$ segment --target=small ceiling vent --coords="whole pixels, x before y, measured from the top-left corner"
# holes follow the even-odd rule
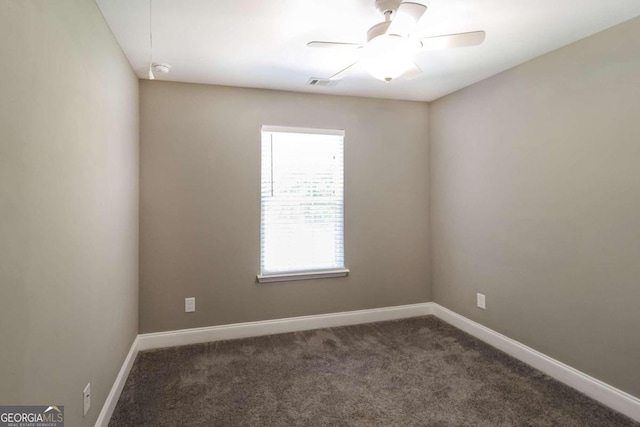
[[[313,86],[320,86],[325,87],[334,86],[339,82],[336,80],[332,80],[325,78],[312,78],[308,81],[308,85]]]

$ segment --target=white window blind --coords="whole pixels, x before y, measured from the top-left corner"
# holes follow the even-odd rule
[[[261,276],[284,274],[329,271],[344,268],[344,208],[343,131],[271,127],[263,126],[262,133],[261,205]]]

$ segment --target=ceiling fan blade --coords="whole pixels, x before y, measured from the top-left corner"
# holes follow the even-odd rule
[[[307,46],[313,48],[359,48],[363,46],[362,44],[352,43],[333,42],[319,41],[312,41],[308,43],[307,42]]]
[[[431,50],[447,48],[454,48],[480,45],[485,39],[486,33],[483,31],[476,31],[472,32],[454,34],[431,37],[420,39],[422,45],[422,49],[427,50]]]
[[[408,2],[402,2],[399,6],[397,10],[394,14],[391,22],[385,34],[390,34],[402,36],[407,36],[415,26],[419,20],[427,10],[426,6],[418,3]]]
[[[413,63],[411,67],[407,69],[407,71],[401,76],[406,80],[411,80],[422,75],[423,71],[417,64]]]
[[[339,80],[343,78],[355,70],[355,69],[359,62],[355,62],[337,73],[330,77],[329,80]]]

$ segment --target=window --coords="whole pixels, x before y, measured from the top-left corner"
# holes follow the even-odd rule
[[[303,129],[263,126],[262,132],[261,207],[261,274],[257,277],[260,282],[295,280],[313,278],[347,276],[348,272],[344,265],[344,169],[343,150],[344,130]]]

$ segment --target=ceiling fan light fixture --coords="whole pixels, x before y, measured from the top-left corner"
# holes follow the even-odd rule
[[[480,45],[485,39],[486,34],[483,30],[433,36],[419,39],[413,36],[413,32],[427,9],[424,4],[412,1],[394,0],[374,0],[377,10],[384,15],[385,20],[368,29],[366,43],[362,44],[349,42],[315,41],[309,42],[307,46],[316,48],[321,47],[347,47],[355,49],[361,54],[360,59],[329,77],[331,81],[339,80],[359,69],[364,69],[377,79],[389,82],[400,76],[410,80],[422,74],[422,70],[415,60],[418,51],[445,48],[455,48]]]
[[[392,58],[379,57],[377,58],[372,58],[363,60],[363,67],[375,78],[385,82],[390,82],[403,74],[412,66],[413,62],[410,60],[400,60]]]
[[[387,82],[389,82],[402,75],[413,66],[415,55],[420,46],[416,43],[406,38],[390,35],[383,35],[375,38],[365,47],[365,51],[362,60],[362,65],[374,78]]]

